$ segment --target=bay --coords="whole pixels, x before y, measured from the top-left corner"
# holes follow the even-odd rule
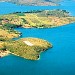
[[[20,38],[30,37],[34,37],[44,39],[52,43],[53,44],[53,48],[50,49],[42,53],[40,57],[40,60],[35,61],[27,60],[23,58],[17,56],[11,55],[7,56],[3,58],[0,58],[0,75],[75,75],[75,23],[71,23],[71,24],[63,26],[53,28],[43,29],[38,29],[34,28],[30,29],[20,28],[17,29],[16,27],[16,30],[22,32],[22,36]],[[74,7],[70,6],[71,7],[67,6],[53,6],[55,7],[47,6],[23,6],[10,3],[5,2],[1,2],[0,5],[0,14],[8,14],[14,12],[20,11],[22,12],[32,10],[36,10],[40,9],[44,10],[49,9],[64,9],[70,12],[71,15],[75,16],[75,11]]]

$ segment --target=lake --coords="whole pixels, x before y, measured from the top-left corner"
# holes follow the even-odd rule
[[[3,58],[0,58],[0,75],[75,75],[75,23],[73,23],[63,26],[53,28],[39,29],[34,28],[30,29],[20,28],[16,28],[16,30],[22,32],[22,36],[19,38],[30,37],[34,37],[44,39],[52,43],[53,44],[53,48],[50,49],[46,51],[41,54],[40,60],[35,61],[27,60],[23,58],[17,56],[11,55],[7,56]],[[16,5],[11,3],[3,2],[5,3],[0,3],[0,14],[5,14],[14,12],[19,11],[24,12],[22,11],[27,11],[33,9],[33,10],[40,9],[65,9],[69,11],[71,15],[75,15],[74,7],[70,6],[71,7],[65,6],[59,6],[53,7],[49,6],[45,7],[47,6],[38,6],[40,7],[36,6],[35,7],[33,6],[26,6]]]

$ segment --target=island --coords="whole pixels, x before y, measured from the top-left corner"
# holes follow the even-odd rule
[[[0,0],[2,2],[10,2],[16,4],[24,5],[37,6],[55,6],[59,5],[60,0]]]
[[[39,38],[30,37],[26,38],[21,38],[17,40],[12,39],[15,38],[16,38],[22,35],[22,33],[15,30],[15,28],[23,27],[24,28],[51,28],[60,26],[75,22],[75,18],[74,16],[70,16],[69,12],[65,10],[61,10],[57,9],[55,10],[36,10],[24,12],[17,12],[4,15],[0,15],[0,57],[3,57],[9,54],[13,54],[27,59],[34,60],[38,60],[40,57],[41,52],[46,51],[47,49],[52,47],[53,45],[47,41]]]

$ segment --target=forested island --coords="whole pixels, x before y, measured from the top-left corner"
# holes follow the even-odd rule
[[[27,28],[49,28],[56,27],[64,25],[75,22],[75,18],[74,16],[70,16],[69,14],[70,13],[65,10],[61,10],[57,9],[58,10],[40,10],[34,11],[36,10],[25,12],[16,12],[11,14],[1,15],[0,16],[0,57],[3,57],[9,54],[9,53],[14,54],[18,56],[24,57],[24,58],[32,60],[37,60],[39,57],[41,52],[42,52],[52,47],[52,44],[47,41],[37,38],[31,37],[33,38],[25,38],[17,40],[13,40],[13,38],[16,38],[22,35],[22,33],[15,30],[13,29],[16,28],[20,27]]]

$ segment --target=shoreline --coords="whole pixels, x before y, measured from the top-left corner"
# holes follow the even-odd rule
[[[24,57],[21,56],[14,53],[11,53],[12,55],[17,56],[23,58],[25,58],[27,60],[35,61],[36,60],[36,61],[40,60],[40,54],[38,59],[32,60],[34,59],[28,59]]]
[[[23,27],[19,27],[21,28],[30,29],[44,29],[55,28],[64,26],[68,26],[67,25],[75,23],[75,22],[70,22],[72,23],[69,23],[57,26],[47,27],[28,27],[30,28],[26,27],[21,26]]]
[[[0,58],[4,57],[10,54],[11,52],[7,50],[5,51],[0,51]]]

